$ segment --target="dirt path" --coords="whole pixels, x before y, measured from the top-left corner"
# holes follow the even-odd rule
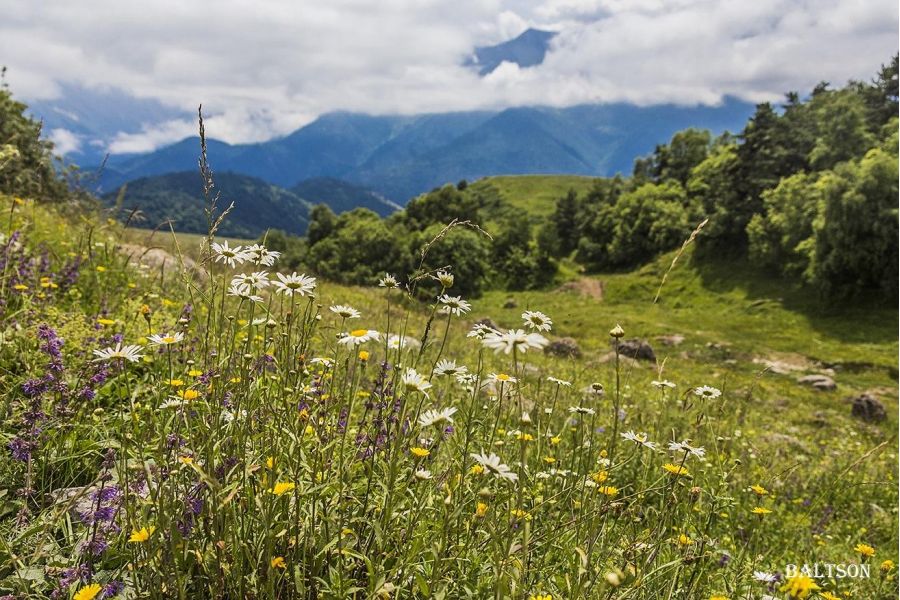
[[[582,276],[579,280],[568,282],[559,287],[557,291],[572,291],[599,301],[603,301],[604,291],[603,282],[597,279]]]

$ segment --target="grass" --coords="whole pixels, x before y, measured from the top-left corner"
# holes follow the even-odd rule
[[[563,175],[517,175],[515,176],[497,176],[480,179],[469,186],[472,190],[498,196],[507,204],[536,218],[545,218],[554,212],[557,200],[567,194],[572,188],[580,195],[590,190],[596,178],[583,176]]]
[[[114,249],[133,234],[96,218],[68,219],[37,203],[0,198],[4,226],[0,347],[0,403],[4,448],[0,464],[0,593],[19,598],[380,598],[601,598],[605,599],[818,598],[824,593],[882,600],[896,594],[897,526],[896,311],[875,305],[828,313],[800,290],[788,289],[740,265],[695,266],[686,256],[669,278],[658,304],[651,304],[670,255],[635,272],[601,275],[602,299],[562,290],[488,294],[455,317],[396,291],[318,283],[313,296],[285,296],[265,287],[258,302],[224,293],[235,270],[214,261],[197,236],[177,237],[207,275],[181,277],[146,269]],[[468,333],[475,319],[488,316],[504,328],[521,327],[523,309],[541,310],[554,320],[548,337],[573,336],[585,354],[579,360],[540,353],[541,338],[531,338],[524,353],[498,354]],[[819,562],[870,566],[870,577],[853,579],[791,577],[787,565]],[[615,353],[610,331],[618,322],[630,337],[649,338],[660,360],[632,362]],[[888,421],[873,424],[851,417],[845,398],[872,389],[887,408]],[[837,391],[819,393],[794,381],[797,374],[834,368]],[[94,350],[134,343],[141,359],[97,360]],[[351,346],[340,335],[367,337],[369,329],[403,335],[403,347],[392,348],[383,337]],[[474,378],[443,377],[434,368],[445,358],[467,366]],[[780,360],[801,368],[786,375],[768,371],[754,359]],[[453,290],[427,278],[417,285],[438,297]],[[357,308],[362,316],[346,319],[328,308],[339,303]],[[656,335],[684,334],[681,345],[663,346]],[[149,344],[148,334],[170,334],[172,344]],[[759,582],[753,572],[770,572],[778,582]]]

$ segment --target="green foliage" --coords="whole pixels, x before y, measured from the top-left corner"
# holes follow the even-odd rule
[[[437,222],[420,232],[411,235],[407,244],[408,263],[405,270],[394,269],[390,272],[410,273],[419,268],[423,248],[437,238],[436,242],[428,246],[428,250],[421,267],[426,273],[442,269],[451,271],[454,275],[453,294],[471,298],[479,296],[489,283],[488,276],[495,272],[491,264],[491,249],[490,240],[481,233],[468,227],[455,227],[439,238],[437,237],[445,227]]]

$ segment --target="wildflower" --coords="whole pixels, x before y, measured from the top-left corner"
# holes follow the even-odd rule
[[[804,600],[809,597],[811,593],[820,589],[813,579],[806,575],[800,573],[789,578],[779,589],[783,592],[787,592],[791,598],[799,600]]]
[[[274,569],[277,568],[282,569],[286,569],[286,563],[284,557],[280,556],[275,556],[277,557],[272,558],[270,562],[270,567]]]
[[[557,436],[552,436],[549,440],[552,445],[558,445],[561,441],[561,437]]]
[[[330,311],[345,319],[360,318],[360,312],[354,308],[344,305],[334,305],[329,308]]]
[[[365,362],[369,360],[370,354],[368,351],[362,350],[358,353],[358,358],[360,361]]]
[[[477,502],[475,512],[475,516],[479,518],[483,518],[486,514],[488,509],[488,504],[481,502]]]
[[[197,399],[200,395],[200,391],[192,389],[187,390],[182,390],[178,392],[179,397],[186,401],[191,401]]]
[[[705,449],[702,447],[694,447],[689,444],[689,440],[685,440],[681,442],[669,442],[668,449],[673,452],[682,452],[702,459],[705,455]]]
[[[418,392],[428,396],[428,390],[433,386],[426,379],[413,368],[408,368],[402,378],[402,382],[407,392]]]
[[[443,288],[449,288],[453,286],[454,280],[454,276],[450,273],[444,270],[440,270],[432,277],[440,283]]]
[[[602,486],[598,488],[598,492],[603,494],[609,497],[613,497],[617,495],[619,491],[617,487],[613,486]]]
[[[97,321],[100,325],[106,326],[110,326],[115,324],[116,323],[115,319],[102,318],[98,318]]]
[[[358,329],[342,335],[342,336],[338,341],[342,344],[352,346],[360,345],[371,340],[377,340],[380,335],[376,330]]]
[[[263,297],[253,294],[252,289],[247,284],[236,284],[232,282],[226,293],[229,296],[238,298],[242,300],[259,303],[263,302]]]
[[[686,546],[690,545],[694,542],[690,537],[683,533],[678,536],[676,542],[681,546]]]
[[[453,297],[446,294],[438,298],[439,301],[443,306],[440,311],[445,314],[449,314],[457,316],[461,316],[467,313],[471,310],[471,304],[458,296]]]
[[[415,478],[419,480],[429,480],[433,477],[431,472],[426,469],[417,469],[414,474]]]
[[[893,570],[894,566],[894,562],[891,560],[885,560],[880,564],[880,569],[882,573],[887,573]]]
[[[142,543],[147,541],[154,532],[156,528],[153,526],[148,527],[143,527],[138,530],[133,530],[127,542],[136,543]]]
[[[482,344],[487,348],[492,349],[498,354],[501,350],[506,354],[516,351],[523,353],[530,349],[541,349],[549,343],[548,339],[541,335],[536,333],[527,333],[521,329],[511,329],[504,333],[495,331],[490,332],[485,335],[482,340]]]
[[[123,359],[132,362],[136,362],[144,356],[139,353],[141,349],[138,345],[129,345],[123,346],[120,341],[114,348],[110,347],[102,350],[94,350],[93,354],[98,357],[94,362],[117,359]]]
[[[293,272],[290,276],[286,276],[280,273],[275,274],[278,280],[273,282],[276,292],[289,297],[296,295],[302,297],[312,293],[316,286],[316,278]]]
[[[714,595],[710,596],[709,600],[729,600],[727,596],[721,595]]]
[[[508,465],[501,463],[500,457],[493,453],[489,455],[482,453],[469,455],[486,471],[492,473],[495,477],[509,481],[514,482],[518,480],[518,475],[512,471]]]
[[[534,439],[533,435],[523,432],[517,432],[516,434],[516,438],[520,441],[528,442],[529,441],[533,441]]]
[[[180,387],[184,385],[184,381],[180,379],[169,379],[166,383],[172,387]]]
[[[510,509],[510,515],[516,519],[523,519],[527,521],[530,521],[532,517],[528,512],[522,509]]]
[[[553,600],[553,596],[551,594],[547,594],[537,593],[538,594],[533,594],[529,596],[529,600]]]
[[[439,376],[455,376],[468,373],[467,367],[463,365],[457,365],[454,360],[442,359],[437,364],[434,369],[434,375]]]
[[[827,591],[824,591],[819,593],[819,598],[823,599],[824,600],[842,600],[840,597],[833,594]]]
[[[573,406],[568,409],[569,412],[574,414],[591,415],[595,415],[595,410],[591,408],[587,407]]]
[[[865,557],[872,557],[876,552],[875,548],[870,545],[863,543],[859,543],[854,547],[854,551]]]
[[[21,284],[16,284],[12,287],[17,291],[25,291],[29,289],[27,285]]]
[[[412,447],[410,450],[411,454],[412,454],[418,458],[424,458],[430,455],[430,450],[420,447]]]
[[[491,373],[488,378],[492,382],[496,384],[513,384],[517,383],[517,379],[505,373]]]
[[[105,266],[99,265],[96,267],[96,271],[101,273],[107,271],[107,269]]]
[[[643,432],[639,433],[635,433],[634,431],[628,431],[624,433],[620,433],[620,436],[625,439],[633,442],[646,448],[653,450],[657,449],[656,443],[649,440],[649,435]]]
[[[587,394],[591,395],[602,396],[605,392],[603,384],[598,382],[593,382],[584,390]]]
[[[604,483],[608,478],[608,471],[601,470],[591,474],[591,480],[598,484]]]
[[[750,511],[754,514],[762,516],[772,513],[773,511],[769,509],[762,507],[755,507]]]
[[[215,255],[215,262],[222,262],[231,267],[241,264],[250,259],[250,255],[241,246],[231,247],[226,239],[222,244],[214,243],[210,246]]]
[[[248,256],[248,260],[255,264],[270,267],[274,265],[277,259],[281,256],[281,252],[269,250],[259,244],[254,244],[246,248],[245,251]]]
[[[623,337],[625,333],[623,328],[617,324],[614,328],[609,331],[609,335],[614,338],[619,338]]]
[[[98,584],[90,584],[79,589],[73,597],[73,600],[93,600],[102,590],[102,586]]]
[[[753,571],[753,580],[764,583],[771,583],[777,580],[777,578],[774,574],[762,571]]]
[[[676,384],[668,380],[655,380],[650,382],[652,386],[659,388],[675,388]]]
[[[419,423],[422,427],[426,427],[444,422],[453,423],[452,415],[457,412],[457,408],[453,407],[449,407],[438,411],[433,409],[427,410],[419,416]]]
[[[490,333],[498,333],[495,329],[483,323],[476,323],[472,328],[467,334],[467,338],[474,338],[482,340]]]
[[[279,496],[289,492],[293,491],[296,487],[294,482],[279,482],[274,485],[271,491],[274,495]]]
[[[547,379],[549,382],[554,383],[562,387],[571,387],[572,383],[568,381],[559,379],[548,375]]]
[[[179,332],[172,333],[171,332],[164,334],[154,334],[147,337],[148,340],[151,344],[159,346],[176,344],[182,342],[184,338],[184,334]]]
[[[760,496],[763,496],[769,494],[768,490],[762,486],[757,484],[755,484],[749,487],[755,493]]]
[[[715,399],[721,396],[721,391],[715,387],[707,386],[701,386],[694,389],[694,394],[705,399]]]
[[[384,277],[379,280],[378,286],[390,289],[399,289],[399,283],[396,277],[392,274],[386,273]]]
[[[204,373],[201,371],[196,369],[192,369],[188,371],[187,375],[191,377],[198,377],[202,375]]]
[[[688,476],[689,472],[687,468],[669,463],[664,464],[662,468],[672,475],[679,476]]]
[[[539,331],[550,331],[552,327],[552,321],[547,315],[539,311],[526,311],[521,314],[524,324],[527,328]]]
[[[479,464],[475,464],[477,465],[473,465],[470,469],[470,473],[473,475],[479,475],[484,474],[485,470],[485,468]]]

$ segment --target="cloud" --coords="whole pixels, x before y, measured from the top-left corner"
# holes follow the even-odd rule
[[[56,153],[63,155],[80,152],[82,142],[79,136],[73,132],[63,128],[56,128],[49,131],[47,139],[53,143]]]
[[[151,98],[174,108],[194,112],[201,101],[207,110],[209,135],[228,141],[257,141],[288,133],[324,112],[346,110],[382,114],[484,109],[533,104],[568,105],[591,102],[715,104],[728,95],[753,101],[777,99],[787,90],[807,91],[823,78],[839,85],[851,78],[867,78],[897,50],[898,7],[895,0],[474,0],[453,3],[440,0],[299,0],[221,0],[215,3],[150,0],[141,3],[95,0],[90,11],[67,0],[44,0],[39,3],[11,3],[0,25],[0,48],[14,92],[26,99],[57,98],[66,85],[120,89],[138,98]],[[542,66],[526,69],[505,65],[484,79],[461,64],[475,46],[501,42],[531,26],[559,31]],[[112,142],[117,151],[148,149],[194,133],[196,124],[178,120],[144,124],[140,133],[121,134]]]

